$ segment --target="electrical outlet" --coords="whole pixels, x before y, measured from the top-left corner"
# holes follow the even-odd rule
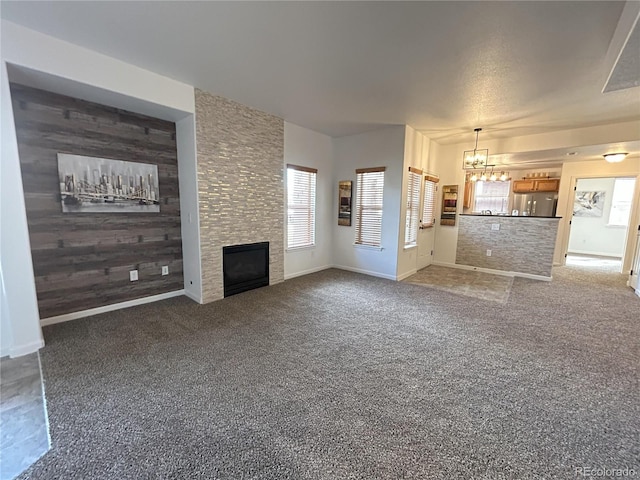
[[[491,224],[491,230],[494,231],[499,231],[500,229],[500,224]]]
[[[490,257],[491,255],[492,257],[492,251],[491,249],[487,249],[486,252],[486,256]]]
[[[130,273],[130,281],[137,281],[138,279],[138,270],[132,270],[128,273]]]
[[[162,266],[162,275],[167,275],[169,274],[169,270],[168,266]]]

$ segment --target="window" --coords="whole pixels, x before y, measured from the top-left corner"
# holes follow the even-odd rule
[[[383,210],[383,197],[384,177],[385,167],[376,167],[356,170],[357,177],[356,214],[356,236],[355,243],[359,245],[364,245],[378,247],[381,245],[381,226]]]
[[[507,214],[509,205],[509,196],[511,185],[511,181],[477,181],[475,187],[475,198],[473,211],[478,212],[489,210],[494,214]]]
[[[316,191],[316,178],[317,170],[310,168],[291,165],[287,165],[287,202],[288,206],[287,223],[287,248],[295,248],[315,245],[315,213]]]
[[[610,209],[608,225],[617,226],[628,226],[635,183],[635,178],[616,178],[613,191],[611,209]]]
[[[422,171],[411,167],[409,167],[407,190],[407,204],[405,230],[405,246],[409,246],[416,245],[419,217],[420,187]]]
[[[437,191],[436,185],[439,180],[437,177],[425,176],[424,185],[423,207],[422,216],[422,228],[433,227],[435,223],[435,211],[436,189]]]

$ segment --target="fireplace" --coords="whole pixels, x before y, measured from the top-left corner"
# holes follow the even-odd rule
[[[250,244],[236,245],[223,247],[224,298],[226,297],[249,290],[269,285],[269,242],[262,242]]]

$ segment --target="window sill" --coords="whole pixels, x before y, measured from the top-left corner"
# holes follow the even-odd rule
[[[417,244],[413,244],[409,245],[405,245],[403,248],[403,250],[410,250],[416,248],[417,248]]]
[[[369,250],[382,251],[384,247],[378,246],[365,245],[359,244],[355,244],[356,243],[353,244],[354,248]]]
[[[290,247],[285,249],[285,252],[292,252],[308,250],[317,248],[315,244],[312,245],[308,245],[296,247]]]

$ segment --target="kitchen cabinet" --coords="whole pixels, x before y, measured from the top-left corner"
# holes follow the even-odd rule
[[[544,192],[557,192],[559,189],[560,178],[545,178],[543,179],[533,179],[515,180],[513,183],[513,193],[519,193]]]
[[[471,208],[472,206],[472,182],[466,180],[465,184],[463,202],[463,207],[466,208]]]

